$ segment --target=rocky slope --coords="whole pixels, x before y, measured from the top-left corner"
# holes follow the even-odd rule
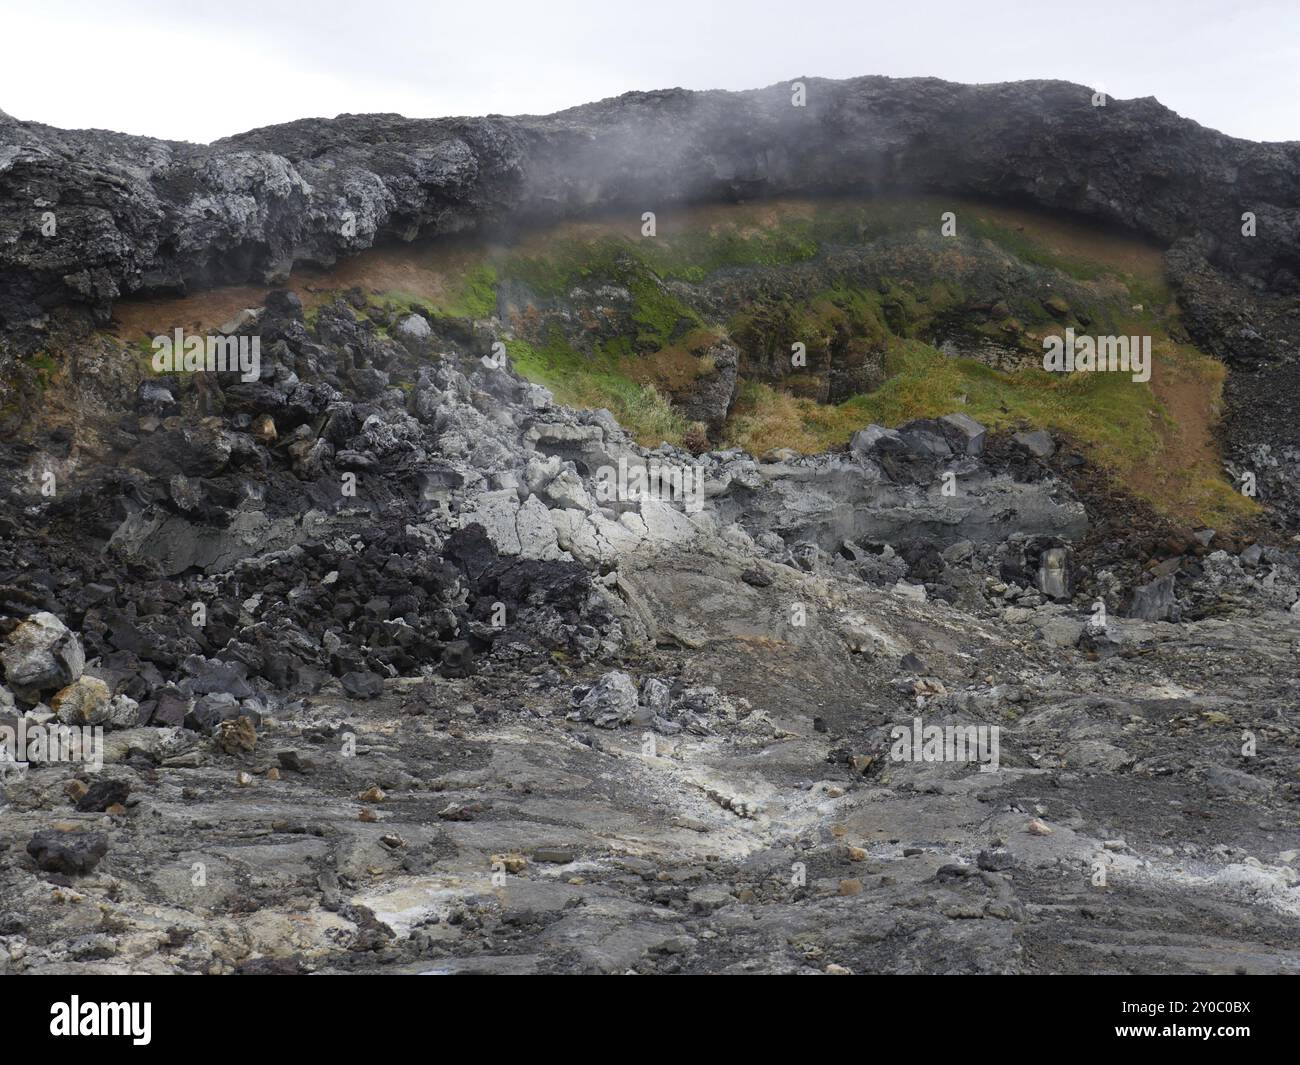
[[[270,127],[204,146],[92,131],[65,131],[0,117],[0,377],[15,353],[41,350],[47,311],[69,303],[87,306],[103,321],[121,296],[192,291],[217,284],[284,281],[296,265],[327,265],[374,244],[466,232],[487,234],[619,206],[637,215],[686,203],[803,194],[925,192],[1030,203],[1148,235],[1169,249],[1169,273],[1190,335],[1202,349],[1244,371],[1229,406],[1230,459],[1270,480],[1274,501],[1296,514],[1293,485],[1300,449],[1291,406],[1271,411],[1270,398],[1291,393],[1287,367],[1295,360],[1300,231],[1300,145],[1258,144],[1229,138],[1182,118],[1150,99],[1116,100],[1062,81],[966,86],[929,79],[861,78],[844,81],[802,78],[804,106],[794,106],[793,83],[743,93],[668,91],[627,95],[544,117],[412,120],[390,115],[349,116]]]
[[[77,402],[85,417],[65,454],[10,447],[5,507],[8,723],[93,722],[108,728],[103,772],[57,761],[5,772],[4,964],[17,971],[825,971],[1289,971],[1296,965],[1295,664],[1293,559],[1275,549],[1189,553],[1130,598],[1112,582],[1110,607],[1158,618],[1225,614],[1202,622],[1096,621],[1091,595],[1115,576],[1088,567],[1085,508],[1048,465],[1050,439],[992,440],[969,418],[863,431],[846,454],[758,461],[739,453],[706,453],[703,506],[627,498],[599,504],[601,466],[693,463],[687,452],[636,447],[605,412],[573,412],[474,350],[432,358],[434,337],[407,321],[404,348],[338,301],[305,328],[296,299],[274,295],[254,325],[276,350],[256,385],[195,375],[140,383],[128,435],[115,414],[111,373],[84,376]],[[893,761],[888,729],[919,715],[936,722],[998,724],[1004,735],[1000,769]],[[390,372],[417,376],[413,391],[364,384]],[[52,501],[33,501],[47,463],[62,486]],[[97,460],[92,432],[104,432],[112,461]],[[959,495],[942,494],[946,469],[959,474]]]
[[[981,359],[1015,358],[1012,313],[1115,315],[1128,296],[969,241],[953,267],[928,237],[822,250],[807,260],[727,266],[679,283],[616,259],[622,278],[505,277],[481,312],[457,317],[354,290],[305,303],[290,287],[261,292],[225,328],[262,344],[259,373],[152,373],[133,341],[96,327],[118,295],[277,277],[381,239],[530,221],[670,190],[681,199],[910,184],[1020,196],[1149,232],[1163,242],[1189,333],[1243,375],[1291,373],[1281,324],[1291,308],[1296,146],[1247,145],[1200,129],[1145,100],[1093,106],[1085,89],[1053,83],[975,88],[872,78],[808,84],[808,108],[792,108],[788,92],[635,95],[546,118],[414,122],[385,116],[296,123],[203,148],[4,122],[0,143],[7,333],[0,413],[0,735],[64,723],[105,729],[102,770],[36,752],[0,765],[0,971],[315,972],[1294,972],[1300,966],[1297,805],[1300,572],[1285,493],[1265,494],[1271,528],[1186,530],[1137,501],[1073,441],[1027,426],[990,429],[962,410],[888,426],[862,424],[838,450],[752,454],[721,443],[739,376],[782,383],[766,342],[784,346],[781,320],[754,317],[776,292],[800,307],[847,278],[874,292],[869,309],[813,350],[820,403],[878,389],[890,368],[866,340],[916,331],[916,290],[959,281],[964,296],[922,315],[929,339]],[[694,353],[712,369],[676,399],[714,438],[645,447],[603,409],[574,409],[516,370],[555,334],[580,354],[652,359],[695,329],[692,315],[735,328]],[[891,729],[925,723],[1000,730],[997,762],[903,760]],[[1234,180],[1275,234],[1240,247],[1216,213]],[[1251,433],[1249,402],[1228,445],[1277,451],[1280,415]],[[662,336],[638,299],[642,290],[686,309]],[[58,240],[32,234],[26,206],[56,208]],[[639,491],[638,472],[677,475],[676,494]],[[344,209],[364,222],[342,237]]]

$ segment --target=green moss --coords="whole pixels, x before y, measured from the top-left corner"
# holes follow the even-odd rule
[[[509,255],[501,266],[502,279],[525,285],[541,298],[556,298],[562,296],[572,287],[595,278],[612,278],[616,276],[618,259],[622,255],[631,253],[632,242],[616,237],[606,237],[591,241],[573,240],[557,240],[549,246],[546,254],[541,256]]]
[[[658,279],[697,283],[725,268],[756,265],[775,266],[811,259],[819,253],[821,243],[814,237],[814,222],[803,219],[789,219],[761,232],[743,234],[734,226],[720,227],[717,231],[691,230],[675,235],[633,239],[610,235],[591,240],[556,241],[543,256],[509,255],[502,268],[503,277],[524,284],[542,298],[559,297],[576,284],[607,279],[627,284],[648,272]]]
[[[38,352],[24,361],[36,372],[39,384],[42,390],[48,388],[58,368],[52,357],[47,352]]]
[[[486,263],[481,263],[466,274],[462,288],[439,310],[450,316],[478,319],[490,317],[496,313],[498,276],[494,267]]]
[[[391,313],[405,314],[421,309],[434,317],[445,317],[479,319],[489,317],[496,313],[498,276],[495,268],[487,263],[481,263],[460,276],[449,294],[437,300],[404,290],[391,290],[369,296],[368,301],[371,306],[384,309]]]
[[[607,357],[589,358],[574,350],[554,328],[543,345],[535,346],[520,340],[507,340],[506,346],[515,368],[523,376],[550,389],[560,403],[589,409],[604,408],[611,411],[623,427],[644,446],[654,447],[665,441],[679,445],[689,425],[652,385],[639,384],[619,371],[615,360]]]
[[[369,306],[391,313],[401,314],[412,313],[418,308],[435,315],[439,313],[439,308],[433,301],[425,297],[401,290],[392,290],[367,296]]]
[[[1095,280],[1105,272],[1105,265],[1083,256],[1073,256],[1054,251],[1030,232],[963,212],[961,224],[967,233],[987,239],[1023,262],[1058,270],[1076,280]]]
[[[829,407],[801,401],[797,411],[799,433],[812,439],[818,449],[844,444],[853,431],[871,422],[892,426],[920,417],[931,418],[962,410],[991,428],[1046,427],[1061,430],[1082,441],[1103,448],[1108,461],[1122,466],[1145,462],[1161,450],[1160,421],[1167,416],[1147,385],[1136,383],[1124,374],[1080,374],[1064,376],[1033,369],[1014,374],[1000,373],[975,360],[951,358],[917,340],[891,340],[886,366],[890,377],[878,390]],[[757,404],[768,398],[755,391],[750,398]]]
[[[154,369],[153,362],[155,350],[150,339],[142,339],[135,342],[130,349],[135,355],[137,365],[141,374],[147,376],[159,376],[159,372]],[[171,371],[166,371],[171,374],[182,375],[193,372],[184,369],[183,365]]]
[[[759,453],[773,446],[790,446],[809,453],[845,444],[853,432],[872,422],[893,427],[916,418],[932,418],[961,410],[992,429],[1047,428],[1061,432],[1083,445],[1097,463],[1111,470],[1120,485],[1160,508],[1199,516],[1201,520],[1228,525],[1254,510],[1215,470],[1181,462],[1181,456],[1166,454],[1167,431],[1172,428],[1171,416],[1147,383],[1135,382],[1125,373],[1051,374],[1035,368],[1008,375],[974,360],[951,358],[919,340],[890,340],[887,361],[888,381],[871,394],[857,396],[837,405],[822,405],[780,393],[765,384],[745,384],[728,432],[728,443]],[[1151,469],[1164,469],[1167,475],[1152,479]]]
[[[842,443],[869,420],[890,424],[962,409],[991,427],[1042,426],[1070,434],[1123,479],[1146,467],[1205,480],[1181,495],[1201,493],[1211,511],[1232,508],[1210,470],[1166,452],[1170,418],[1151,389],[1119,374],[1049,375],[1040,371],[1002,374],[978,362],[947,358],[924,341],[961,332],[1034,354],[1043,331],[1073,324],[1077,330],[1103,334],[1151,333],[1159,343],[1171,334],[1171,299],[1157,248],[1035,212],[948,197],[920,196],[697,208],[661,220],[657,238],[619,235],[613,223],[563,227],[520,248],[462,255],[420,294],[388,292],[375,302],[398,312],[418,307],[435,317],[483,318],[495,314],[500,283],[523,286],[541,302],[564,299],[572,288],[616,284],[630,292],[632,327],[617,337],[592,327],[590,356],[574,349],[558,329],[540,343],[507,342],[519,370],[574,406],[607,407],[642,443],[679,442],[686,427],[663,396],[663,387],[677,394],[683,374],[700,368],[679,355],[699,356],[687,339],[702,330],[727,331],[743,353],[742,374],[775,376],[796,341],[808,346],[809,370],[785,381],[785,388],[812,396],[825,367],[842,358],[856,365],[886,349],[888,378],[879,390],[828,407],[744,380],[729,439],[758,451],[783,444],[810,451]],[[705,320],[675,293],[675,282],[698,284],[731,270],[806,263],[842,247],[888,239],[872,261],[889,264],[884,280],[855,273],[849,257],[828,257],[801,277],[824,276],[830,286],[806,298],[786,294],[756,298],[725,325]],[[1053,314],[1036,291],[1006,292],[995,316],[968,307],[971,295],[952,279],[972,264],[973,244],[987,241],[1022,263],[1057,272],[1074,283],[1055,285],[1070,306]],[[956,211],[958,239],[938,242],[942,214]],[[914,262],[923,263],[923,278],[908,273]],[[943,260],[926,259],[938,247]]]
[[[665,347],[691,330],[701,328],[703,324],[698,315],[658,282],[653,275],[647,273],[630,280],[628,286],[633,298],[633,319],[639,329],[633,345],[637,350],[652,351]]]
[[[734,227],[723,227],[715,232],[694,231],[645,243],[643,254],[646,262],[661,276],[668,279],[699,282],[725,268],[748,266],[781,266],[812,259],[821,251],[821,243],[814,234],[814,224],[811,220],[793,218],[781,220],[774,226],[757,233],[742,234]]]
[[[1134,276],[1129,274],[1123,277],[1134,304],[1141,305],[1149,315],[1170,306],[1174,299],[1172,291],[1164,277],[1151,278]]]
[[[889,380],[872,395],[856,397],[845,405],[869,421],[893,425],[917,417],[934,417],[961,410],[992,428],[1010,428],[1023,425],[1042,426],[1065,431],[1076,438],[1103,447],[1110,460],[1133,463],[1160,451],[1159,420],[1165,415],[1148,384],[1133,382],[1128,375],[1108,373],[1061,375],[1034,369],[1012,374],[998,372],[975,360],[949,358],[926,344],[910,341],[893,346],[888,360]]]

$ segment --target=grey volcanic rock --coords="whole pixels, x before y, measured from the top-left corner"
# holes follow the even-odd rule
[[[259,409],[226,406],[192,449],[177,429],[128,469],[86,460],[63,481],[67,498],[33,503],[20,462],[0,467],[0,489],[23,502],[0,514],[3,625],[49,613],[78,623],[98,712],[110,692],[102,785],[63,761],[0,772],[0,815],[34,860],[0,862],[0,896],[24,928],[21,972],[237,972],[275,962],[317,972],[816,972],[832,966],[884,972],[1292,971],[1300,955],[1296,915],[1294,604],[1300,592],[1291,550],[1215,551],[1161,579],[1206,617],[1167,624],[1120,616],[1124,580],[1091,567],[1084,499],[1009,439],[959,419],[862,430],[846,450],[760,462],[746,453],[638,446],[606,411],[576,411],[470,350],[415,357],[394,344],[385,367],[413,386],[359,399],[337,368],[344,352],[380,351],[377,324],[325,306],[311,328],[265,360],[264,409],[276,411],[277,438],[246,433]],[[894,759],[890,733],[920,715],[937,724],[1000,726],[1000,768]],[[650,468],[702,469],[702,492],[689,502],[601,490],[601,467]],[[167,385],[183,419],[198,421],[204,394],[190,379]],[[110,837],[118,860],[53,906],[50,887],[97,870]],[[289,447],[322,443],[319,480],[303,478]],[[273,295],[259,328],[293,334],[296,317]],[[105,826],[104,836],[50,831],[71,816]],[[1258,734],[1260,758],[1241,757],[1241,730]],[[339,470],[357,471],[358,495],[339,495]],[[195,891],[193,863],[207,866],[207,889]]]
[[[7,684],[15,690],[37,692],[63,687],[77,680],[85,665],[85,655],[79,640],[55,615],[42,611],[18,625],[8,638],[5,648],[0,654],[0,662]]]
[[[297,263],[325,264],[376,242],[461,232],[497,223],[572,217],[596,206],[626,205],[638,212],[678,203],[792,193],[877,192],[900,188],[1015,198],[1129,227],[1168,244],[1192,237],[1210,264],[1279,291],[1294,292],[1300,270],[1300,144],[1255,144],[1205,129],[1147,98],[1093,105],[1092,89],[1060,81],[1038,81],[970,86],[936,80],[864,77],[843,81],[806,78],[807,106],[793,107],[788,83],[745,92],[669,90],[630,94],[542,117],[415,120],[387,114],[311,119],[256,130],[204,146],[97,131],[68,131],[0,117],[0,319],[15,323],[66,301],[87,303],[103,315],[115,298],[132,293],[179,291],[228,282],[282,280]],[[1257,236],[1243,239],[1239,215],[1248,206],[1258,217]],[[58,224],[54,236],[41,234],[47,209]]]
[[[1055,444],[1049,434],[1041,430],[1014,434],[1014,439],[1016,443],[1032,456],[1042,459],[1049,458],[1055,451]]]
[[[1089,483],[1069,436],[986,428],[963,414],[857,431],[848,447],[817,455],[641,446],[606,410],[572,410],[486,352],[500,325],[370,306],[361,289],[311,308],[282,290],[234,318],[256,323],[264,345],[260,378],[175,373],[141,386],[119,347],[72,312],[40,323],[78,372],[50,377],[26,436],[0,440],[0,619],[3,723],[102,722],[105,781],[62,759],[0,764],[0,840],[35,860],[0,861],[0,964],[28,972],[934,972],[1295,971],[1300,960],[1295,649],[1300,563],[1289,539],[1242,536],[1225,521],[1212,540],[1161,534],[1120,494]],[[1274,239],[1291,219],[1295,149],[1221,139],[1145,100],[1091,108],[1088,91],[1056,82],[984,87],[863,79],[811,83],[808,109],[790,108],[785,86],[754,93],[642,93],[545,118],[414,122],[385,115],[296,123],[201,147],[0,122],[0,260],[6,315],[74,297],[102,312],[117,294],[263,279],[373,243],[624,205],[637,212],[677,200],[915,186],[1019,196],[1175,239],[1188,330],[1214,334],[1235,375],[1284,386],[1288,254]],[[842,274],[870,293],[894,271],[941,263],[935,236],[783,266],[724,272],[690,292],[703,320],[723,322],[766,289],[799,304]],[[962,238],[967,309],[1051,298],[1082,311],[1082,288],[1023,265],[990,273]],[[925,723],[1001,730],[998,766],[898,757],[891,733]],[[1295,476],[1286,409],[1236,395],[1242,425],[1267,412],[1265,444],[1229,436],[1233,463],[1253,462],[1266,498]],[[706,333],[683,352],[713,362],[678,410],[717,431],[736,397],[736,352]],[[1231,242],[1238,196],[1260,199],[1261,236],[1247,248]],[[73,892],[50,890],[97,868],[111,837],[117,861]],[[53,204],[59,238],[36,237],[30,211]],[[43,462],[60,472],[55,496],[32,490]],[[856,390],[884,364],[878,351],[854,367]],[[106,834],[52,831],[71,817]]]
[[[944,416],[938,419],[941,428],[950,445],[956,453],[977,456],[983,452],[988,431],[978,421],[963,413],[958,412]]]
[[[101,833],[74,833],[55,830],[45,830],[36,833],[27,845],[27,852],[35,861],[38,867],[44,871],[76,876],[90,872],[108,851],[107,837]]]
[[[713,363],[713,370],[696,381],[689,393],[677,399],[677,406],[687,420],[702,422],[711,436],[720,435],[736,397],[737,377],[740,355],[734,344],[724,341],[712,346],[705,355]]]
[[[601,727],[612,727],[630,720],[638,705],[638,688],[626,672],[614,671],[601,677],[578,701],[578,712],[583,719]]]
[[[1175,604],[1174,576],[1166,575],[1135,589],[1129,612],[1130,616],[1149,621],[1164,620],[1169,618]]]

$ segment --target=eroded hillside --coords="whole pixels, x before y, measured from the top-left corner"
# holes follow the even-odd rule
[[[0,410],[0,972],[1295,972],[1300,966],[1297,805],[1300,579],[1293,375],[1295,151],[1223,138],[1144,100],[1098,113],[1081,87],[1052,82],[977,87],[861,78],[816,82],[807,113],[793,114],[784,87],[743,94],[642,93],[543,118],[431,121],[360,115],[267,128],[206,147],[0,121]],[[1151,373],[1044,372],[1044,346],[1066,335],[1150,337]],[[156,366],[154,337],[178,331],[210,348],[258,355],[247,367]],[[7,740],[63,730],[99,739],[96,760]],[[1257,199],[1261,239],[1237,244],[1238,195]],[[57,240],[32,229],[35,201],[55,206]]]
[[[609,409],[646,447],[667,443],[741,447],[757,455],[784,446],[805,454],[845,446],[854,431],[871,422],[889,425],[962,411],[994,429],[1048,427],[1070,438],[1125,491],[1184,524],[1220,526],[1248,517],[1256,510],[1226,475],[1215,436],[1226,370],[1190,343],[1165,277],[1160,248],[1132,237],[1023,209],[939,197],[877,200],[796,201],[686,208],[656,219],[656,236],[645,236],[637,216],[548,227],[494,243],[470,240],[365,251],[328,273],[306,274],[292,283],[312,318],[317,308],[344,294],[385,333],[403,314],[416,311],[449,338],[490,320],[519,371],[571,405]],[[1149,383],[1114,374],[1050,375],[1042,371],[1043,338],[1065,331],[1152,336],[1155,357]],[[118,304],[116,336],[147,351],[149,338],[178,326],[212,331],[261,298],[257,290],[233,287],[182,299]],[[943,236],[943,213],[953,212],[956,234]]]

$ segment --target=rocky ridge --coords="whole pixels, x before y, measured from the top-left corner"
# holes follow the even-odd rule
[[[863,78],[847,80],[803,79],[805,106],[794,106],[790,84],[739,93],[674,90],[626,95],[543,117],[416,120],[386,114],[313,119],[257,130],[203,146],[96,131],[66,131],[5,118],[0,126],[0,273],[6,298],[1,317],[11,324],[62,302],[81,301],[103,313],[118,297],[245,281],[275,282],[300,263],[324,264],[377,242],[574,216],[598,205],[628,204],[649,211],[657,205],[776,195],[916,189],[1017,199],[1132,229],[1180,247],[1180,272],[1244,295],[1239,285],[1255,291],[1249,307],[1273,293],[1296,294],[1300,229],[1300,145],[1257,144],[1224,136],[1181,118],[1152,99],[1103,101],[1087,87],[1046,80],[971,87],[932,79]],[[1241,212],[1256,214],[1257,235],[1243,238]],[[1283,333],[1257,342],[1293,351]],[[54,234],[41,233],[44,210],[55,213]]]

